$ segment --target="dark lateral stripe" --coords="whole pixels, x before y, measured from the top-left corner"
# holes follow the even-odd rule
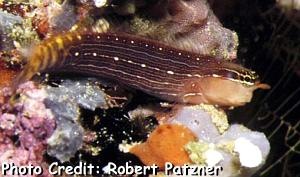
[[[122,83],[134,88],[139,89],[152,95],[173,101],[178,100],[185,88],[187,83],[203,77],[221,77],[239,82],[241,78],[245,78],[250,71],[236,64],[229,64],[210,57],[204,56],[194,53],[177,49],[152,40],[123,33],[99,33],[93,34],[71,32],[67,34],[51,38],[36,47],[47,51],[41,52],[37,52],[33,56],[22,75],[18,77],[17,82],[30,78],[34,72],[46,70],[67,71],[92,75]],[[249,80],[250,84],[254,83],[254,80]],[[243,81],[240,83],[248,83]]]

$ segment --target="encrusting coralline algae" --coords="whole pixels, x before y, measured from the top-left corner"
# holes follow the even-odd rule
[[[45,90],[38,89],[32,82],[27,82],[19,87],[17,91],[20,95],[19,101],[12,107],[8,103],[0,102],[0,162],[12,162],[19,166],[31,164],[37,166],[41,166],[46,169],[47,168],[43,156],[47,147],[47,139],[51,136],[54,131],[56,123],[54,116],[49,108],[47,108],[43,102],[46,96]],[[2,89],[1,91],[3,96],[9,97],[11,93],[9,89]],[[41,176],[50,176],[45,169],[45,173]]]

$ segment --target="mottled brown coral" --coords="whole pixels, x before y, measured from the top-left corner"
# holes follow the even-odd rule
[[[0,60],[0,88],[2,88],[10,85],[11,82],[13,77],[15,77],[17,73],[16,71],[9,69],[6,67],[4,62]]]
[[[23,17],[24,17],[26,13],[30,12],[36,7],[32,4],[30,4],[22,2],[17,3],[15,2],[4,1],[0,1],[0,9],[4,11],[7,11],[9,13]]]
[[[155,164],[162,168],[163,168],[166,162],[170,162],[175,165],[182,165],[186,163],[190,162],[187,152],[184,150],[184,146],[189,142],[196,139],[194,134],[186,127],[182,125],[176,124],[164,124],[157,127],[150,135],[150,136],[146,142],[135,146],[129,151],[139,157],[144,164],[149,165]]]

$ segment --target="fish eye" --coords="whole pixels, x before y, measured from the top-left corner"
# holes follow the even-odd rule
[[[244,78],[244,81],[247,82],[252,82],[253,81],[252,78],[248,75],[247,74]]]

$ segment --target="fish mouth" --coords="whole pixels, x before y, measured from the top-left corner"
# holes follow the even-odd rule
[[[271,89],[271,86],[265,83],[261,83],[260,81],[256,81],[255,84],[255,88],[257,89],[261,89],[266,90]]]

